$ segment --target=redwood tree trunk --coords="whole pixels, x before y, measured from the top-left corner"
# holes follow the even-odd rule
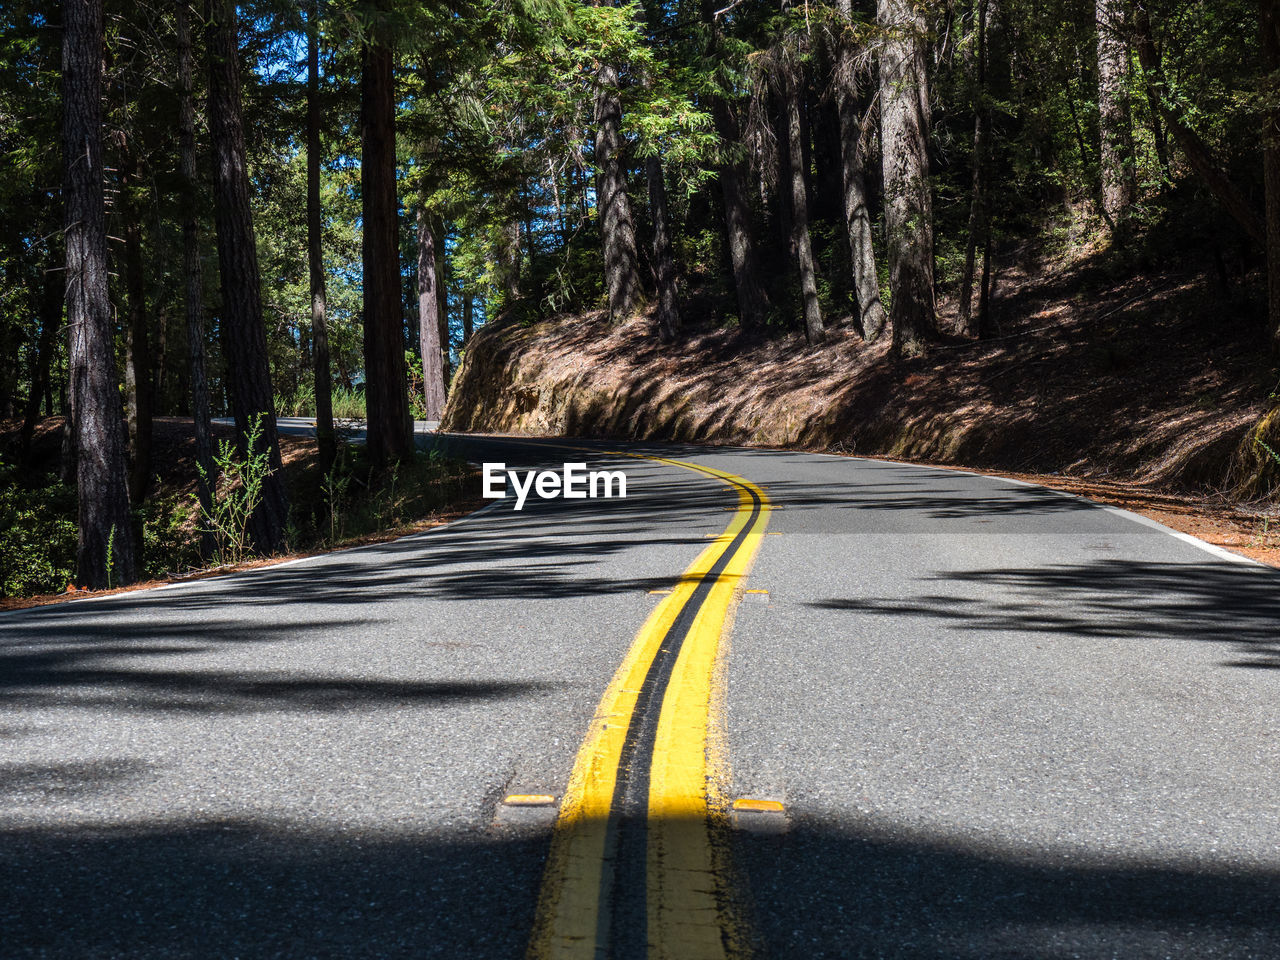
[[[62,58],[63,90],[64,201],[66,260],[66,280],[73,443],[76,456],[79,533],[76,580],[83,585],[95,588],[130,583],[136,578],[137,550],[130,516],[124,431],[116,373],[108,294],[101,130],[101,70],[103,50],[103,14],[101,0],[68,0],[62,6],[64,28]]]
[[[1268,314],[1272,348],[1280,352],[1280,106],[1271,105],[1264,115],[1263,137],[1267,266],[1268,286]],[[1280,68],[1280,2],[1276,0],[1259,0],[1261,39],[1264,67],[1269,79],[1268,92],[1273,99],[1278,93],[1274,81]]]
[[[865,175],[866,148],[863,128],[860,122],[853,53],[846,40],[841,39],[836,56],[837,69],[835,78],[840,136],[845,220],[850,247],[855,296],[857,303],[859,320],[864,338],[868,341],[877,340],[888,318],[880,298],[879,283],[872,238],[872,223],[868,208]],[[843,18],[847,23],[852,17],[851,0],[840,0],[839,8]]]
[[[318,2],[311,0],[308,10],[307,151],[307,224],[312,346],[313,379],[316,408],[316,428],[320,468],[324,474],[330,473],[336,458],[336,446],[332,409],[332,380],[327,325],[327,295],[323,258],[320,192],[320,121],[318,51],[319,43]]]
[[[600,62],[596,71],[595,119],[595,155],[597,170],[597,206],[601,232],[606,286],[611,320],[619,323],[631,316],[641,298],[633,215],[627,191],[621,130],[622,112],[617,68]]]
[[[717,172],[724,203],[727,240],[741,325],[748,329],[763,326],[767,311],[767,301],[758,264],[751,208],[744,182],[744,165],[740,160],[731,159],[719,166]],[[729,105],[717,97],[711,106],[718,134],[725,146],[736,147],[741,138],[737,121]]]
[[[418,251],[417,280],[419,311],[420,348],[423,374],[424,402],[427,420],[439,420],[443,413],[445,402],[443,356],[440,338],[440,298],[438,292],[438,277],[435,233],[429,215],[421,207],[417,214]]]
[[[894,351],[911,355],[921,352],[926,342],[936,337],[936,310],[934,289],[933,222],[927,147],[931,124],[923,39],[927,27],[923,15],[911,0],[878,0],[878,19],[886,31],[879,62],[885,216],[891,296],[890,322],[893,328]]]
[[[807,167],[804,158],[799,96],[799,64],[783,67],[788,72],[783,79],[783,100],[786,113],[789,185],[790,190],[792,243],[799,272],[804,324],[808,343],[819,343],[824,337],[823,320],[818,300],[815,266],[811,247],[806,180]]]
[[[193,94],[192,85],[193,60],[186,0],[175,0],[176,13],[180,100],[179,119],[180,162],[185,212],[183,224],[183,259],[185,314],[189,354],[190,382],[197,462],[204,470],[197,479],[199,503],[206,512],[212,511],[211,486],[216,468],[212,457],[211,414],[206,374],[203,296],[203,276],[196,200],[198,193]],[[201,551],[206,558],[212,556],[215,546],[212,536],[207,534],[202,538]]]
[[[365,386],[368,449],[374,465],[383,466],[410,458],[413,448],[413,427],[409,409],[399,263],[399,237],[397,224],[394,81],[392,49],[379,39],[363,48],[361,97],[362,109],[362,154],[361,173],[363,225],[363,287]]]
[[[137,188],[138,170],[136,159],[129,154],[127,145],[121,180],[122,209],[124,221],[124,266],[127,322],[125,388],[130,459],[130,499],[135,508],[145,501],[151,471],[151,452],[153,397],[154,393],[149,328],[146,306],[141,223],[134,193]]]
[[[1112,221],[1135,202],[1136,190],[1131,113],[1127,87],[1129,55],[1124,35],[1124,0],[1096,0],[1096,12],[1100,140],[1101,144],[1101,179],[1104,213]]]
[[[260,420],[262,432],[261,446],[268,452],[270,473],[263,484],[262,499],[249,521],[249,535],[257,552],[275,553],[284,546],[288,507],[284,485],[261,302],[260,279],[250,202],[241,107],[235,0],[210,0],[208,8],[209,114],[214,161],[214,198],[222,297],[221,326],[230,397],[240,454],[244,455],[251,423]]]
[[[668,229],[668,212],[663,170],[661,162],[657,156],[649,156],[646,161],[646,169],[653,226],[652,246],[658,296],[657,315],[660,333],[663,339],[669,341],[674,339],[681,325],[681,321],[677,301],[676,271]]]
[[[977,0],[976,47],[974,54],[975,121],[971,173],[971,194],[964,271],[962,276],[958,308],[960,331],[972,336],[979,336],[982,331],[981,310],[975,323],[972,307],[977,250],[986,248],[986,237],[990,229],[986,192],[987,144],[989,135],[990,113],[987,98],[988,14],[995,0]]]

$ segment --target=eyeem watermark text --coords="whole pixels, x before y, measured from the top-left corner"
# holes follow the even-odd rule
[[[508,480],[515,493],[515,511],[521,511],[531,491],[542,499],[554,499],[558,497],[573,499],[626,497],[626,477],[623,471],[588,471],[586,463],[565,463],[562,470],[525,471],[507,470],[505,463],[487,463],[483,463],[483,498],[500,499],[506,497]]]

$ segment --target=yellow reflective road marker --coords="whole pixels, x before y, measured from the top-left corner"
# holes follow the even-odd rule
[[[739,798],[733,802],[732,809],[736,812],[769,813],[781,813],[785,811],[784,803],[774,800],[766,800],[747,798]]]
[[[726,901],[713,834],[727,807],[719,791],[722,760],[709,750],[709,733],[717,718],[712,703],[714,677],[721,638],[737,588],[755,556],[767,522],[768,500],[760,489],[741,477],[682,461],[644,457],[718,478],[738,490],[739,506],[723,535],[706,547],[646,621],[604,693],[577,757],[561,805],[542,885],[535,928],[527,955],[533,960],[609,957],[617,953],[684,960],[727,960],[739,939],[723,906]]]

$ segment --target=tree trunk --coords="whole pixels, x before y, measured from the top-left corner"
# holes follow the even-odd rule
[[[990,123],[990,110],[987,100],[987,40],[989,0],[977,0],[977,21],[975,29],[976,49],[974,53],[974,109],[975,117],[971,179],[971,195],[964,269],[961,282],[958,309],[960,331],[971,336],[978,336],[981,328],[981,317],[975,323],[972,308],[977,249],[986,249],[986,238],[990,228],[986,194],[987,145]]]
[[[125,382],[126,409],[130,458],[130,500],[135,509],[145,501],[150,479],[153,397],[153,377],[145,293],[140,216],[134,193],[138,188],[138,165],[127,144],[121,177],[121,209],[124,221],[124,266],[127,322]]]
[[[158,407],[162,409],[171,409],[167,398],[168,380],[168,351],[169,329],[168,306],[162,302],[158,306],[155,324],[155,349],[152,360],[153,373],[152,382],[153,411]]]
[[[1280,353],[1280,106],[1274,105],[1274,98],[1280,93],[1274,83],[1280,72],[1280,3],[1275,0],[1259,0],[1261,41],[1265,74],[1265,88],[1271,100],[1264,115],[1263,134],[1266,239],[1268,290],[1268,314],[1272,348]]]
[[[62,307],[65,297],[64,273],[59,269],[47,269],[44,276],[40,316],[40,332],[38,340],[36,357],[31,370],[31,387],[26,406],[20,437],[20,447],[24,459],[29,455],[36,422],[39,418],[41,400],[48,397],[50,390],[50,373],[56,335],[62,320]],[[49,414],[49,403],[46,398],[46,415]]]
[[[887,317],[880,298],[879,281],[873,245],[873,227],[868,207],[865,174],[865,132],[860,121],[853,52],[843,37],[839,42],[836,58],[836,84],[841,153],[845,223],[850,246],[855,297],[863,336],[869,342],[877,339],[883,330]],[[852,18],[851,0],[841,0],[838,8],[847,24]]]
[[[466,347],[474,331],[473,303],[473,299],[469,291],[463,290],[461,295],[462,299],[463,321],[463,346]]]
[[[610,64],[598,63],[595,84],[595,155],[597,170],[597,203],[603,250],[605,276],[611,320],[616,323],[628,319],[639,305],[640,287],[633,215],[627,190],[621,130],[621,101],[618,91],[618,70]]]
[[[199,503],[206,514],[212,511],[211,485],[214,481],[216,466],[213,460],[210,404],[206,376],[203,295],[203,277],[197,209],[198,184],[193,95],[192,90],[193,57],[188,21],[188,0],[175,0],[176,11],[180,104],[179,114],[180,168],[184,202],[183,241],[184,304],[189,354],[190,386],[197,462],[203,469],[197,479]],[[202,537],[201,554],[208,559],[216,548],[212,535],[207,533]]]
[[[413,450],[413,426],[409,408],[405,361],[405,346],[399,266],[399,236],[397,222],[394,79],[392,50],[383,40],[377,40],[363,48],[361,93],[362,113],[363,310],[368,452],[374,464],[380,467],[410,458]]]
[[[921,352],[926,342],[936,337],[936,310],[934,290],[933,221],[927,146],[931,125],[923,40],[927,28],[922,14],[911,0],[878,0],[878,19],[887,32],[880,56],[881,134],[886,227],[891,297],[890,322],[893,328],[894,352],[912,355]]]
[[[741,324],[746,330],[764,325],[767,309],[767,302],[758,265],[751,209],[744,183],[743,163],[735,158],[719,165],[717,172],[724,202],[726,234]],[[711,105],[717,132],[723,145],[735,147],[739,144],[741,137],[737,121],[729,105],[717,96]]]
[[[520,234],[520,226],[518,220],[510,219],[501,228],[499,243],[498,260],[505,305],[510,307],[520,296],[521,257]]]
[[[801,69],[798,63],[784,65],[785,75],[782,79],[784,107],[786,112],[789,184],[791,204],[792,243],[799,271],[805,333],[809,344],[820,343],[824,335],[823,320],[818,300],[815,266],[811,246],[806,179],[807,169],[804,156],[799,96],[800,79],[797,75]]]
[[[1148,85],[1168,129],[1189,163],[1202,179],[1209,190],[1251,239],[1261,247],[1266,247],[1266,228],[1263,220],[1246,196],[1214,159],[1208,147],[1192,129],[1188,127],[1174,111],[1164,97],[1165,82],[1159,55],[1154,43],[1146,0],[1135,5],[1135,36],[1138,59]]]
[[[431,224],[433,235],[436,239],[437,254],[436,259],[436,279],[438,310],[438,338],[441,348],[442,378],[445,384],[446,404],[448,393],[448,387],[452,379],[451,344],[451,328],[449,318],[448,287],[448,261],[444,254],[447,247],[447,226],[442,218],[435,217]]]
[[[440,420],[443,413],[445,400],[442,347],[440,340],[440,300],[437,289],[438,279],[436,256],[436,240],[430,219],[425,209],[420,208],[417,215],[418,250],[417,283],[419,310],[420,350],[423,374],[424,402],[427,420]]]
[[[124,431],[116,374],[109,303],[101,135],[101,70],[103,51],[103,14],[101,0],[68,0],[62,6],[64,28],[62,58],[63,94],[64,196],[66,260],[67,316],[70,333],[70,368],[73,444],[76,455],[79,536],[76,580],[92,589],[131,583],[137,575],[137,550],[130,516]]]
[[[316,410],[316,427],[320,469],[325,476],[330,473],[336,459],[336,445],[332,409],[332,379],[327,324],[327,295],[323,256],[323,239],[320,194],[320,170],[321,152],[320,135],[321,113],[319,99],[319,5],[317,0],[311,0],[308,9],[307,146],[307,225],[311,322],[313,379]]]
[[[1114,221],[1135,201],[1136,192],[1131,113],[1127,87],[1129,58],[1124,32],[1124,0],[1096,0],[1096,9],[1099,115],[1102,196],[1106,215]]]
[[[262,448],[267,452],[270,474],[263,483],[262,499],[249,520],[248,531],[253,547],[261,553],[275,553],[284,547],[288,507],[284,485],[261,302],[260,279],[250,201],[241,107],[235,0],[210,0],[208,9],[209,113],[214,160],[214,198],[222,297],[221,326],[230,397],[240,455],[245,456],[248,435],[254,422],[261,422]]]
[[[657,315],[660,334],[663,340],[672,341],[682,325],[678,307],[676,273],[669,233],[667,201],[662,164],[657,155],[646,158],[646,166],[653,230],[652,247],[658,297]]]

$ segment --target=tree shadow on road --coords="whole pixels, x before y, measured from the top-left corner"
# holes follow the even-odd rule
[[[1192,640],[1226,645],[1235,651],[1224,666],[1280,669],[1280,579],[1274,570],[1242,564],[1214,563],[1171,563],[1103,558],[1094,561],[1023,568],[1001,568],[940,572],[923,581],[933,589],[899,597],[834,597],[811,604],[820,608],[889,617],[930,618],[962,630],[1040,633],[1070,637]]]
[[[333,832],[235,819],[191,824],[140,824],[109,829],[8,830],[0,834],[0,921],[6,958],[116,958],[237,957],[243,960],[303,957],[366,958],[433,957],[502,960],[521,957],[533,923],[548,832],[411,833]],[[1265,958],[1280,955],[1280,875],[1268,869],[1237,867],[1231,870],[1113,861],[1098,857],[1085,864],[1049,850],[1001,851],[964,837],[929,837],[802,821],[781,837],[738,833],[733,841],[760,955],[782,960],[825,958],[936,960],[1159,958]]]

